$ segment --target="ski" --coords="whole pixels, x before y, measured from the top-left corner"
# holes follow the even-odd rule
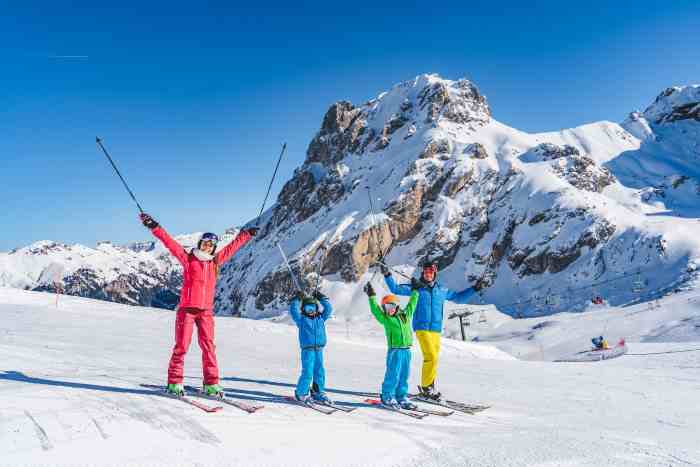
[[[192,395],[198,397],[205,398],[211,400],[222,402],[237,408],[248,413],[254,413],[264,407],[263,405],[252,405],[237,401],[230,398],[225,395],[222,397],[216,396],[212,396],[205,393],[199,388],[195,388],[191,386],[185,386],[185,391],[192,391]]]
[[[428,416],[428,413],[419,413],[418,411],[408,410],[401,408],[395,408],[382,404],[380,400],[374,399],[366,399],[365,402],[373,406],[389,411],[397,413],[411,417],[417,419],[422,419]]]
[[[284,399],[295,403],[298,405],[312,409],[324,414],[329,415],[334,413],[340,409],[333,408],[329,406],[318,404],[311,402],[302,402],[291,396],[285,396]]]
[[[214,413],[219,411],[224,408],[220,406],[211,406],[200,402],[190,398],[186,394],[182,396],[179,396],[166,392],[164,387],[147,385],[142,385],[151,389],[152,389],[154,394],[171,399],[178,400],[195,407],[200,409],[208,413]]]
[[[357,409],[355,408],[357,407],[347,407],[336,404],[338,403],[333,402],[329,403],[317,401],[314,402],[314,403],[335,409],[342,412],[349,413]]]
[[[440,410],[435,410],[427,408],[419,407],[416,408],[411,410],[418,412],[432,415],[445,417],[453,415],[456,412],[453,410],[446,411]]]
[[[424,413],[426,414],[447,417],[445,416],[450,416],[454,414],[454,410],[447,411],[437,410],[430,409],[417,406],[413,409],[403,409],[406,410],[410,410],[416,412]],[[381,401],[377,399],[368,399],[367,402],[376,405],[381,403]]]
[[[490,406],[480,405],[471,405],[448,400],[436,400],[424,397],[419,394],[408,396],[413,400],[435,405],[470,414],[472,415],[476,413],[490,408]]]

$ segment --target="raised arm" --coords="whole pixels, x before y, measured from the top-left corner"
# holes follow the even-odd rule
[[[218,264],[222,264],[229,260],[237,251],[255,235],[257,234],[257,228],[253,227],[254,228],[242,229],[239,233],[229,244],[216,254],[216,260]]]
[[[301,312],[300,305],[301,301],[298,297],[294,297],[290,303],[289,312],[294,322],[299,325],[301,318]]]
[[[370,310],[373,315],[380,324],[384,324],[386,322],[386,318],[381,308],[376,300],[376,296],[369,296],[369,302]]]
[[[411,294],[409,301],[405,309],[405,312],[408,319],[411,320],[415,312],[417,305],[419,297],[418,290],[414,289]]]
[[[333,311],[333,307],[329,301],[328,297],[317,291],[316,297],[319,301],[322,307],[323,307],[323,311],[321,317],[326,322],[331,316]]]
[[[473,287],[468,287],[461,291],[457,292],[450,289],[447,290],[446,299],[452,301],[456,303],[463,303],[461,304],[467,303],[472,296],[477,292]]]
[[[373,288],[370,282],[368,282],[363,289],[367,295],[369,300],[369,304],[370,310],[379,323],[385,324],[386,318],[381,308],[377,303],[376,298],[376,293]]]
[[[397,284],[393,278],[391,274],[389,274],[384,276],[385,282],[390,291],[394,294],[404,296],[411,296],[411,286],[407,284]]]

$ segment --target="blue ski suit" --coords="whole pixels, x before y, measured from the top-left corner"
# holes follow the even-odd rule
[[[290,315],[299,329],[299,342],[301,350],[301,359],[302,369],[295,392],[299,396],[304,396],[308,394],[312,380],[318,385],[320,394],[325,392],[325,370],[323,362],[323,349],[327,343],[325,321],[329,319],[332,313],[332,306],[328,300],[319,300],[324,311],[314,319],[301,313],[301,301],[295,297],[290,304]]]

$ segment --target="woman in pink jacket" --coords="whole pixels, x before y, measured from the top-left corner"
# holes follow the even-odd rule
[[[178,260],[183,266],[183,284],[177,309],[175,332],[175,343],[169,365],[167,391],[178,396],[184,394],[183,380],[184,358],[190,344],[195,324],[198,331],[198,342],[202,352],[202,362],[205,392],[210,395],[222,395],[223,391],[219,384],[219,374],[215,351],[213,306],[217,276],[220,266],[228,260],[248,241],[257,234],[258,227],[243,229],[234,240],[221,250],[216,252],[218,237],[212,233],[203,234],[196,247],[188,252],[179,244],[148,214],[140,214],[141,221],[164,245]]]

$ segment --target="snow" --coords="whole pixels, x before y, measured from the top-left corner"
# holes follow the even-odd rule
[[[668,88],[656,98],[655,102],[648,107],[643,114],[646,119],[655,123],[660,123],[675,110],[680,107],[700,103],[700,85],[696,85],[680,86],[676,86]]]
[[[172,340],[174,313],[167,311],[62,296],[56,309],[54,295],[0,288],[0,356],[0,464],[103,465],[224,465],[457,466],[472,465],[531,466],[557,465],[602,466],[694,465],[700,463],[697,428],[700,418],[698,399],[700,352],[683,351],[700,347],[700,339],[690,324],[676,328],[671,323],[698,316],[700,296],[694,291],[660,300],[658,309],[610,309],[563,316],[536,335],[548,357],[573,330],[571,348],[586,347],[588,337],[599,334],[602,322],[609,317],[609,336],[628,332],[630,355],[595,364],[516,360],[493,347],[507,342],[465,343],[445,339],[440,371],[440,388],[454,399],[492,404],[492,408],[479,414],[414,420],[363,405],[351,414],[324,415],[271,398],[290,394],[299,369],[295,328],[287,324],[217,316],[217,343],[223,386],[243,400],[263,401],[266,407],[252,416],[227,406],[221,413],[207,414],[180,402],[151,395],[140,384],[163,384]],[[341,324],[332,324],[326,356],[329,386],[335,399],[361,405],[364,391],[377,391],[383,375],[385,346],[378,324],[372,333],[354,330],[349,338]],[[194,343],[186,361],[186,382],[200,384],[200,353]],[[513,320],[504,316],[498,331],[515,331],[541,323],[543,319]],[[418,382],[419,354],[415,348],[411,384]],[[514,336],[511,347],[523,351],[524,341]]]

